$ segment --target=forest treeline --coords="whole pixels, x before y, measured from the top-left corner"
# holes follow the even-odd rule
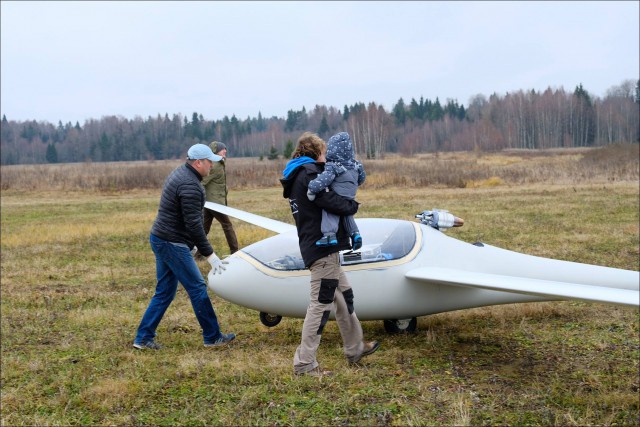
[[[422,97],[405,102],[401,97],[389,112],[375,102],[354,104],[341,109],[317,105],[313,110],[289,110],[286,117],[249,117],[241,121],[235,116],[209,121],[196,111],[189,117],[179,114],[129,119],[119,116],[108,116],[79,123],[54,124],[40,121],[15,121],[3,115],[1,123],[1,165],[54,163],[153,160],[177,159],[184,156],[187,148],[196,142],[224,141],[233,157],[268,157],[289,156],[298,137],[303,131],[313,131],[326,139],[336,132],[346,130],[352,135],[358,157],[370,159],[382,158],[386,152],[396,152],[408,156],[418,153],[468,150],[491,151],[516,148],[537,149],[604,146],[613,143],[636,143],[640,141],[640,81],[626,80],[619,85],[611,87],[603,98],[593,96],[580,84],[571,92],[550,88],[541,92],[530,90],[490,96],[478,95],[472,98],[467,107],[451,99],[442,104],[438,98],[433,101]]]

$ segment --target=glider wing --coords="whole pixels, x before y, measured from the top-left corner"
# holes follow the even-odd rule
[[[560,300],[571,299],[609,303],[636,307],[640,306],[640,293],[638,289],[638,273],[629,271],[629,281],[632,289],[572,283],[483,273],[477,273],[469,271],[444,268],[421,267],[407,272],[406,277],[417,280],[448,285],[453,285],[480,288],[498,291],[511,292],[546,297],[555,297]]]
[[[219,212],[238,219],[261,227],[277,233],[282,233],[297,229],[294,225],[272,219],[223,205],[211,202],[206,202],[205,207],[211,210]]]

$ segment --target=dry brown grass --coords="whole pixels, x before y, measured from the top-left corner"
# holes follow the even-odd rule
[[[395,155],[387,155],[385,159],[363,161],[368,178],[362,189],[418,187],[456,188],[531,184],[536,183],[577,184],[585,182],[604,183],[623,181],[637,181],[640,175],[639,144],[612,145],[597,149],[511,150],[498,153],[464,152],[420,154],[408,159]],[[145,161],[144,162],[86,163],[47,165],[26,165],[4,166],[0,169],[2,190],[73,191],[90,191],[113,192],[160,188],[168,173],[183,162],[179,161]],[[253,158],[230,158],[227,163],[228,185],[233,190],[277,187],[286,162],[282,159],[272,161]]]

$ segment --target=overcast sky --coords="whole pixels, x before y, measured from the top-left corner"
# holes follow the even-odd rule
[[[390,110],[399,99],[454,99],[466,106],[473,95],[563,88],[571,93],[580,82],[593,96],[604,97],[608,88],[639,77],[640,1],[502,2],[400,2],[150,2],[56,2],[1,1],[1,112],[10,120],[32,120],[68,123],[115,114],[129,118],[181,113],[189,118],[195,111],[211,121],[235,114],[240,119],[256,115],[286,117],[288,110],[313,109],[316,104],[341,108],[359,102],[375,102]]]

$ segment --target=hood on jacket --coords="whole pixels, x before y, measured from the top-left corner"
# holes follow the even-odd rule
[[[307,156],[302,156],[300,157],[294,158],[288,161],[283,172],[283,175],[285,179],[290,175],[292,171],[293,171],[300,166],[307,163],[313,163],[317,161]]]
[[[335,162],[346,166],[354,164],[355,158],[353,144],[352,140],[347,132],[341,132],[332,136],[327,143],[327,152],[326,156],[327,162]]]
[[[295,167],[285,169],[285,173],[284,177],[280,179],[280,182],[283,187],[283,198],[290,198],[292,191],[293,185],[295,181],[298,174],[303,170],[312,166],[304,166],[308,164],[312,165],[316,168],[315,172],[318,173],[322,172],[321,165],[324,164],[318,163],[313,159],[306,156],[304,156],[299,158],[293,159],[289,161],[289,164],[295,165]],[[319,167],[321,169],[316,169]]]

